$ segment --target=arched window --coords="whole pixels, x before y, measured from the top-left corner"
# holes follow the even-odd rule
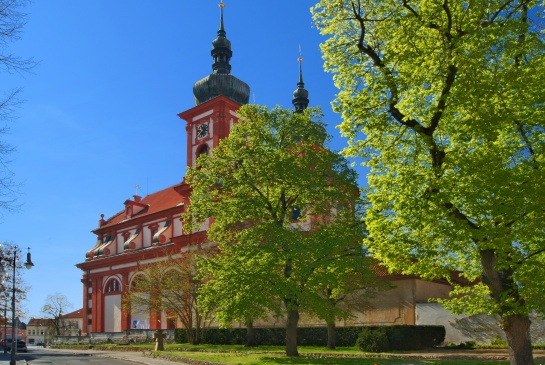
[[[196,156],[197,158],[203,154],[208,154],[209,150],[209,148],[207,144],[204,144],[198,148]]]
[[[106,286],[105,292],[107,293],[111,293],[120,292],[121,290],[121,286],[118,280],[114,278],[109,280]]]
[[[145,275],[141,274],[136,274],[132,279],[130,283],[130,291],[134,293],[144,291],[144,292],[150,287],[148,278]]]

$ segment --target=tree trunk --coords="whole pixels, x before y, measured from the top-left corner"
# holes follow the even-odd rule
[[[248,320],[246,323],[247,328],[246,339],[246,347],[253,347],[257,346],[257,345],[255,337],[255,333],[252,320]]]
[[[162,329],[159,329],[155,331],[154,336],[156,342],[155,347],[155,351],[164,351],[164,340],[163,333]]]
[[[483,269],[482,282],[487,285],[491,292],[492,297],[500,306],[500,315],[502,318],[502,329],[505,334],[509,348],[510,360],[511,365],[533,365],[533,353],[530,334],[529,332],[530,324],[529,316],[521,314],[506,314],[517,309],[524,311],[526,304],[519,294],[519,289],[513,278],[513,269],[507,268],[501,270],[497,269],[497,256],[493,249],[488,249],[480,251],[481,262]],[[514,304],[508,305],[504,304],[508,300]]]
[[[329,286],[326,289],[326,294],[329,301],[332,307],[328,312],[328,319],[326,319],[327,327],[328,340],[327,341],[327,349],[336,349],[336,335],[335,318],[335,314],[334,309],[337,304],[335,298],[332,297],[333,291]]]
[[[288,309],[288,317],[286,327],[286,356],[299,356],[297,346],[297,328],[299,317],[298,310]]]
[[[194,345],[197,345],[201,343],[202,339],[202,335],[201,330],[200,332],[198,328],[192,328],[192,332],[194,333],[194,337],[192,343],[190,344]]]
[[[533,364],[533,354],[530,335],[529,331],[530,327],[530,321],[528,315],[515,315],[507,317],[503,321],[503,328],[509,348],[510,360],[510,365],[529,365]]]
[[[329,349],[333,349],[333,351],[336,347],[336,327],[334,319],[333,321],[327,321],[327,332],[328,336],[327,343],[327,348]]]
[[[190,344],[194,345],[198,344],[198,336],[197,331],[195,331],[193,327],[187,327],[185,328],[188,341]]]
[[[199,311],[195,309],[195,323],[194,330],[196,335],[195,336],[195,341],[194,345],[200,344],[203,340],[204,336],[204,332],[205,330],[203,321]]]

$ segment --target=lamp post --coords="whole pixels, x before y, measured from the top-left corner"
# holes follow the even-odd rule
[[[3,349],[5,355],[7,352],[7,306],[8,302],[7,293],[5,293],[4,310],[4,336]]]
[[[12,267],[12,335],[11,356],[10,365],[16,365],[16,360],[17,346],[15,318],[16,312],[16,273],[17,255],[19,250],[16,245],[13,249],[13,257],[11,257],[11,253],[6,256],[0,256],[0,271],[3,275],[7,272],[5,266],[3,262],[6,261],[10,263]],[[30,247],[28,248],[27,259],[24,264],[27,269],[31,269],[34,265],[31,260]]]

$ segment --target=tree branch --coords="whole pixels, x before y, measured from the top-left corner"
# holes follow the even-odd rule
[[[525,261],[529,259],[534,256],[538,255],[544,252],[545,252],[545,248],[544,248],[530,254],[517,262],[518,265],[522,264]]]

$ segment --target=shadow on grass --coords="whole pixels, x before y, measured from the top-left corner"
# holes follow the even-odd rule
[[[264,356],[260,358],[264,364],[293,364],[338,365],[388,365],[392,364],[417,365],[508,365],[508,362],[504,361],[489,361],[443,360],[425,360],[403,359],[394,359],[350,358],[326,357],[310,356],[288,357],[276,357]]]
[[[385,361],[378,362],[376,359],[354,358],[323,357],[315,356],[305,356],[304,355],[297,357],[275,357],[265,356],[261,357],[262,363],[271,364],[313,364],[322,365],[320,364],[329,365],[372,365],[393,364],[403,362],[406,364],[410,362],[414,364],[423,364],[415,361],[401,361],[393,359],[389,359]]]

